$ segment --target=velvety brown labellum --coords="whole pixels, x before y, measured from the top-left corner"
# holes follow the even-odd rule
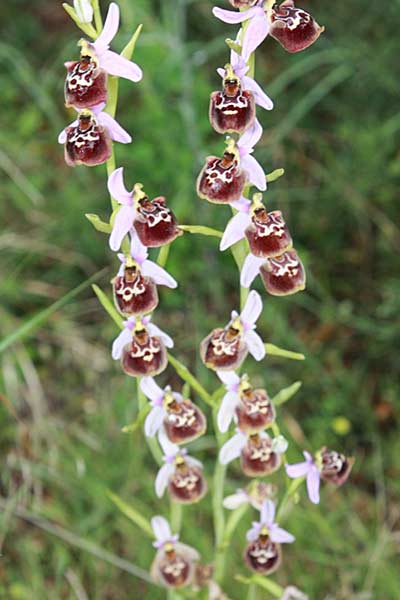
[[[167,435],[171,442],[178,444],[186,443],[195,439],[203,435],[206,429],[206,420],[202,411],[190,400],[187,399],[180,402],[174,401],[169,404],[166,408],[168,414],[164,422],[164,425]]]
[[[140,201],[137,210],[138,215],[134,222],[134,227],[141,242],[148,247],[160,247],[173,241],[179,236],[183,234],[183,231],[179,229],[176,218],[172,211],[167,207],[165,197],[157,197],[151,201],[147,198]]]
[[[270,474],[276,471],[281,465],[281,458],[279,454],[275,453],[272,449],[272,443],[269,437],[262,437],[256,434],[250,436],[246,445],[241,453],[241,464],[244,474],[250,477],[256,477]]]
[[[222,159],[215,156],[211,156],[207,158],[206,163],[199,175],[197,181],[197,192],[199,197],[207,200],[213,203],[224,204],[239,200],[242,194],[247,178],[247,173],[241,169],[238,159],[234,155],[229,153],[225,153]]]
[[[95,61],[88,57],[82,57],[80,61],[66,63],[68,73],[65,82],[65,102],[67,107],[74,107],[78,109],[90,108],[99,104],[107,101],[107,73],[98,67]]]
[[[280,545],[272,542],[268,536],[261,536],[255,541],[250,543],[247,547],[245,553],[244,558],[249,568],[259,574],[266,575],[274,572],[279,568],[281,561],[281,549]]]
[[[319,26],[310,14],[303,10],[295,7],[293,0],[285,0],[280,6],[276,5],[272,8],[270,16],[270,35],[278,41],[288,52],[295,53],[304,49],[313,44],[324,30],[324,28]]]
[[[113,281],[113,294],[115,306],[122,315],[129,317],[150,313],[156,308],[159,302],[158,296],[157,287],[152,279],[143,276],[137,268],[133,267],[125,267],[123,276],[117,276]]]
[[[108,133],[104,127],[100,126],[92,116],[80,116],[78,125],[66,128],[65,159],[66,163],[70,166],[75,166],[83,164],[87,166],[94,166],[105,163],[111,156],[111,141]]]
[[[259,1],[257,0],[229,0],[230,4],[235,8],[248,8],[253,6]]]
[[[304,267],[296,251],[293,249],[280,256],[267,260],[265,264],[261,265],[260,270],[260,274],[266,289],[271,295],[281,296],[290,295],[305,289],[306,283],[306,277]]]
[[[200,355],[204,364],[209,368],[217,370],[235,370],[241,365],[247,355],[248,351],[247,345],[243,342],[240,332],[232,327],[226,329],[218,328],[214,330],[201,342],[200,349]]]
[[[251,433],[263,430],[271,425],[275,419],[275,409],[266,391],[262,389],[256,389],[241,394],[241,400],[236,410],[236,414],[238,419],[238,427],[242,432]]]
[[[151,569],[151,574],[156,581],[167,587],[174,588],[181,588],[190,584],[193,580],[195,569],[195,565],[190,554],[187,556],[186,548],[192,550],[183,544],[178,543],[173,545],[168,545],[164,548],[159,550],[153,563]]]
[[[168,362],[166,350],[164,344],[160,338],[148,336],[147,332],[144,334],[136,335],[133,339],[131,343],[124,348],[121,360],[122,368],[126,374],[134,377],[141,376],[154,376],[165,370]]]
[[[335,451],[330,451],[324,448],[321,451],[322,466],[321,471],[321,476],[324,480],[332,483],[336,485],[342,485],[348,478],[352,468],[354,461],[353,459],[348,459],[346,456]]]
[[[191,465],[184,461],[180,464],[176,465],[175,471],[169,481],[168,490],[171,498],[177,502],[184,504],[190,504],[195,503],[201,500],[207,491],[207,485],[203,475],[202,469],[196,466]]]
[[[220,134],[231,133],[243,134],[254,122],[256,113],[255,110],[255,100],[252,92],[248,90],[241,90],[240,82],[237,86],[232,80],[232,92],[236,91],[235,95],[231,96],[225,91],[216,91],[212,93],[210,98],[209,115],[210,122],[213,128]],[[229,79],[225,86],[229,91]]]
[[[245,232],[252,254],[258,257],[270,258],[282,255],[292,247],[292,239],[287,226],[280,211],[273,211],[268,213],[264,208],[257,210],[252,218],[252,223],[246,228]]]

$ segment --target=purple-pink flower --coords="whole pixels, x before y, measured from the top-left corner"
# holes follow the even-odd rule
[[[112,358],[116,360],[120,359],[122,355],[125,346],[132,341],[132,333],[139,322],[149,332],[150,336],[160,338],[166,347],[172,348],[174,344],[172,338],[165,333],[157,326],[151,322],[151,315],[138,319],[135,317],[131,317],[127,320],[123,321],[124,328],[114,341],[112,347]]]
[[[306,477],[307,490],[310,501],[315,504],[318,504],[320,500],[319,490],[320,486],[320,473],[319,469],[310,453],[304,450],[303,454],[306,460],[302,462],[290,465],[285,465],[287,475],[292,478]]]
[[[278,524],[274,522],[275,514],[275,505],[270,499],[265,499],[261,507],[260,514],[260,520],[252,523],[253,527],[247,532],[247,540],[250,542],[256,541],[259,537],[262,531],[269,537],[272,542],[277,543],[292,543],[295,541],[295,537],[284,529],[280,528]]]

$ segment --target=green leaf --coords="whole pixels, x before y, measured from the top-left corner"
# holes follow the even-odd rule
[[[234,50],[237,54],[241,55],[242,51],[242,47],[238,43],[233,40],[229,38],[227,38],[226,37],[225,42],[231,50]]]
[[[18,328],[4,338],[0,343],[0,353],[5,351],[9,346],[26,338],[37,328],[41,326],[48,318],[65,305],[73,298],[92,284],[92,282],[99,279],[106,273],[107,269],[103,269],[90,278],[66,294],[47,308],[40,312],[24,323]]]
[[[90,213],[88,213],[84,215],[94,227],[96,230],[105,233],[109,234],[111,233],[112,229],[111,225],[101,220],[99,216],[95,214]]]
[[[93,39],[96,39],[98,35],[94,27],[90,24],[86,24],[81,22],[78,17],[73,7],[66,3],[63,3],[62,5],[64,9],[70,17],[81,30],[87,35]]]
[[[283,168],[279,168],[267,174],[266,175],[266,179],[268,183],[271,182],[272,182],[283,176],[285,172]]]
[[[281,348],[273,344],[265,343],[265,348],[268,356],[277,356],[291,359],[296,360],[305,360],[305,355],[284,349]]]
[[[131,60],[135,47],[137,41],[140,34],[144,25],[140,24],[132,36],[130,40],[121,53],[121,55],[129,60]]]
[[[208,405],[213,406],[212,399],[210,395],[203,387],[200,383],[190,372],[185,365],[181,363],[168,352],[168,358],[170,363],[181,378],[190,385],[190,387],[198,393]]]
[[[154,534],[150,522],[130,504],[127,503],[119,497],[119,496],[108,490],[107,494],[112,501],[125,516],[133,522],[143,531],[148,535],[154,539]]]
[[[96,285],[92,285],[92,288],[103,307],[109,315],[114,321],[120,329],[124,329],[123,323],[123,319],[118,312],[110,300],[102,290]]]
[[[277,598],[281,598],[284,592],[284,590],[280,585],[268,578],[260,575],[254,575],[250,578],[246,578],[239,575],[236,578],[243,583],[251,584],[253,583],[266,590],[272,595]]]
[[[303,382],[297,381],[291,385],[281,390],[271,399],[275,406],[282,405],[295,395],[301,387]]]
[[[179,229],[186,231],[193,234],[198,234],[206,236],[213,236],[218,238],[222,238],[223,233],[218,230],[208,227],[204,226],[188,225],[179,225]]]

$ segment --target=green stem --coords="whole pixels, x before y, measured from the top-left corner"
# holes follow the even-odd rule
[[[173,534],[179,534],[181,529],[182,524],[183,510],[182,504],[181,504],[172,500],[171,499],[170,516],[170,523]]]
[[[248,585],[247,600],[256,600],[257,596],[257,589],[255,584],[253,583],[252,583]]]
[[[276,522],[280,523],[281,520],[287,505],[290,500],[295,494],[300,486],[305,480],[305,477],[301,477],[293,480],[290,484],[281,502],[277,513]]]

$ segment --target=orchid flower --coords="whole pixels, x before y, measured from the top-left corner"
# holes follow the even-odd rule
[[[285,465],[287,475],[291,478],[297,478],[306,476],[307,490],[310,501],[315,504],[318,504],[320,500],[319,490],[320,486],[320,471],[311,454],[304,450],[303,454],[306,460],[302,462],[290,465]]]
[[[148,248],[142,244],[136,234],[131,234],[130,256],[138,265],[142,274],[146,277],[150,277],[157,285],[163,285],[172,289],[176,288],[178,284],[176,281],[168,272],[153,261],[148,260]],[[123,275],[125,264],[127,261],[127,257],[123,254],[119,252],[118,257],[122,264],[118,273],[119,276]]]
[[[131,143],[132,139],[129,133],[123,129],[115,119],[109,114],[103,111],[105,107],[105,103],[101,103],[98,105],[91,108],[91,112],[95,115],[96,119],[108,132],[112,140],[125,144]],[[79,119],[76,119],[60,132],[58,138],[58,142],[63,145],[67,140],[67,129],[73,127],[77,127],[79,123]]]
[[[234,72],[241,81],[244,89],[252,91],[253,93],[256,104],[267,110],[272,110],[274,106],[273,102],[267,95],[253,78],[246,75],[249,69],[249,67],[243,58],[233,50],[231,50],[230,63]],[[225,75],[225,68],[218,68],[217,72],[223,79]]]
[[[172,387],[168,386],[163,389],[159,386],[152,377],[144,377],[140,383],[140,388],[145,395],[151,402],[152,409],[151,409],[146,418],[144,426],[145,435],[148,437],[154,437],[161,428],[164,420],[167,416],[167,412],[164,406],[164,399],[167,394],[171,394],[174,399],[178,402],[182,402],[182,397],[179,393],[170,391]]]
[[[261,511],[261,506],[265,499],[270,498],[276,495],[276,486],[258,481],[253,481],[244,489],[237,489],[235,493],[224,498],[223,505],[227,510],[234,510],[246,504],[248,504]]]
[[[239,316],[236,311],[232,311],[231,316],[232,322],[238,318],[243,328],[243,339],[247,345],[250,353],[258,362],[263,359],[266,353],[264,343],[259,335],[255,331],[256,327],[256,323],[263,309],[261,297],[256,291],[252,290],[249,294],[243,309]]]
[[[203,467],[202,463],[187,454],[187,450],[185,448],[181,448],[169,440],[163,429],[160,429],[159,434],[159,442],[163,451],[163,460],[165,464],[158,471],[155,482],[155,490],[158,497],[161,498],[164,494],[169,482],[175,471],[175,461],[181,457],[184,457],[184,461],[189,465],[202,469]]]
[[[83,39],[80,44],[84,49],[89,48],[94,54],[99,63],[99,67],[111,75],[128,79],[134,82],[140,81],[143,75],[142,71],[138,65],[122,56],[110,50],[109,47],[119,28],[120,14],[119,6],[112,1],[109,8],[103,29],[97,39],[92,44]]]
[[[261,534],[265,532],[273,543],[292,543],[295,541],[295,537],[284,529],[280,528],[278,524],[274,522],[275,514],[275,505],[271,500],[265,499],[261,507],[260,516],[260,521],[252,523],[253,527],[247,532],[247,540],[250,542],[257,540]]]
[[[221,447],[219,455],[219,460],[221,464],[225,465],[240,457],[242,450],[246,447],[249,437],[243,432],[237,429],[237,432]],[[272,439],[271,448],[272,451],[277,454],[284,454],[288,448],[288,444],[283,436],[280,435]],[[262,439],[269,439],[268,434],[262,431],[257,434]]]
[[[123,321],[124,328],[114,341],[112,347],[112,357],[115,361],[121,358],[124,347],[132,341],[132,334],[138,322],[144,326],[152,337],[157,337],[161,339],[166,347],[172,348],[174,344],[172,338],[165,333],[156,325],[150,322],[151,316],[148,315],[139,319],[131,317],[127,320]]]
[[[238,24],[249,20],[250,21],[242,37],[242,58],[246,63],[251,55],[264,40],[269,33],[270,23],[263,6],[264,0],[259,0],[257,4],[249,9],[241,12],[236,12],[222,9],[218,7],[214,7],[212,12],[217,18],[226,23],[233,24]]]
[[[267,183],[265,173],[263,169],[256,159],[252,155],[255,146],[262,136],[263,130],[257,119],[256,119],[253,126],[244,133],[239,139],[237,143],[237,147],[239,151],[241,168],[242,167],[248,174],[249,181],[259,189],[264,192],[267,188]]]

